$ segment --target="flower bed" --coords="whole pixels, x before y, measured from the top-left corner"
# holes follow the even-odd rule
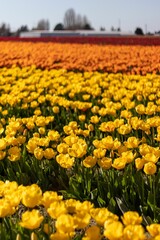
[[[24,67],[34,65],[39,68],[44,69],[59,69],[63,68],[69,71],[75,71],[79,72],[88,71],[97,71],[111,73],[115,73],[138,74],[145,75],[148,73],[153,73],[160,74],[160,46],[128,46],[120,45],[116,46],[108,45],[80,44],[74,44],[44,43],[40,42],[36,43],[30,42],[0,42],[0,67],[10,67],[15,66]]]
[[[0,135],[0,215],[1,219],[0,228],[0,236],[4,239],[78,239],[86,240],[111,239],[160,239],[160,207],[159,203],[160,189],[160,171],[159,166],[160,151],[159,147],[160,137],[160,75],[152,72],[159,73],[159,66],[157,62],[159,47],[124,47],[120,46],[107,48],[89,45],[83,45],[80,50],[78,45],[65,45],[46,43],[21,43],[1,42],[0,59]],[[145,75],[131,74],[132,70],[127,72],[125,66],[132,53],[128,52],[131,48],[138,52],[143,60],[142,62],[134,58],[140,70]],[[62,64],[67,55],[70,62],[70,68],[61,67],[57,69],[55,65],[51,65],[53,60],[58,59]],[[97,66],[104,63],[105,51],[110,53],[106,64],[110,64],[110,71],[98,71]],[[118,74],[114,69],[117,63],[116,55],[123,62],[124,66]],[[144,64],[147,56],[151,56],[146,62],[153,61],[149,69]],[[95,50],[100,60],[92,65]],[[90,52],[91,65],[85,63],[86,57]],[[79,50],[79,64],[76,54]],[[49,65],[45,63],[50,59]],[[77,70],[81,65],[81,71]],[[120,56],[120,49],[123,56]]]

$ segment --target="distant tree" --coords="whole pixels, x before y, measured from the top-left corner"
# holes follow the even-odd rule
[[[0,36],[10,36],[11,35],[10,26],[5,23],[2,23],[0,27]]]
[[[89,23],[86,23],[83,27],[82,29],[87,30],[93,30],[93,29]]]
[[[148,32],[147,31],[146,35],[154,35],[154,33]],[[156,32],[155,33],[156,35]]]
[[[79,29],[77,28],[82,29],[83,27],[83,19],[81,15],[79,13],[76,17],[76,28]]]
[[[117,31],[120,32],[121,30],[120,26],[119,28],[118,26]]]
[[[16,32],[15,34],[18,36],[19,36],[21,32],[28,32],[29,30],[27,25],[22,25]]]
[[[135,31],[135,34],[138,35],[144,35],[143,30],[139,27],[137,27]]]
[[[100,31],[105,31],[105,28],[104,27],[100,27]]]
[[[54,28],[54,30],[64,30],[64,25],[61,23],[60,23],[56,24],[56,26]]]
[[[65,29],[72,30],[76,29],[76,14],[74,10],[75,9],[70,8],[72,9],[68,9],[65,13],[64,18],[64,25]]]
[[[112,25],[111,30],[111,31],[115,31],[115,29]]]
[[[74,9],[70,8],[72,9],[68,9],[65,13],[64,18],[64,29],[68,30],[85,29],[89,30],[94,29],[91,26],[91,25],[86,16],[83,16],[83,17],[79,14],[77,15],[74,10]]]
[[[22,25],[20,28],[21,33],[22,32],[29,31],[28,26],[26,25]]]
[[[155,31],[155,34],[160,35],[160,31]],[[151,34],[150,35],[154,33],[149,33],[151,32],[147,33],[147,34]]]
[[[83,16],[82,21],[82,27],[83,27],[89,24],[90,25],[89,21],[86,16]]]
[[[40,20],[39,21],[36,28],[33,28],[33,30],[49,30],[50,28],[50,24],[48,20],[42,19]]]
[[[89,30],[93,30],[93,28],[92,28],[90,23],[86,16],[83,16],[82,25],[82,29]]]

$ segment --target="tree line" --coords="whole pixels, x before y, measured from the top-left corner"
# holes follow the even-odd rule
[[[86,16],[85,15],[83,16],[79,14],[76,14],[75,10],[71,8],[65,12],[63,22],[57,23],[53,29],[54,30],[75,30],[80,29],[93,30],[93,29],[90,22]],[[40,19],[37,24],[37,25],[29,29],[27,25],[23,25],[19,27],[16,31],[12,32],[11,31],[9,24],[3,23],[0,26],[0,36],[19,36],[20,33],[32,30],[38,30],[40,31],[47,30],[45,31],[50,30],[50,23],[48,19]]]
[[[63,22],[61,22],[57,23],[53,29],[54,31],[57,30],[94,30],[94,29],[91,24],[87,17],[76,13],[74,9],[70,8],[65,12]],[[11,30],[9,24],[3,23],[0,26],[0,36],[7,36],[5,37],[12,36],[19,36],[21,32],[24,32],[32,30],[38,30],[40,31],[47,30],[45,31],[50,30],[50,23],[48,19],[40,19],[37,24],[37,26],[36,26],[31,29],[29,29],[27,25],[23,25],[18,28],[15,32],[11,32]],[[134,33],[138,35],[144,35],[143,30],[139,27],[137,27]],[[119,28],[114,28],[112,25],[111,30],[112,31],[120,31],[122,30],[118,27]],[[104,27],[100,27],[100,31],[105,31],[105,29]],[[154,32],[156,33],[160,33],[160,32]]]

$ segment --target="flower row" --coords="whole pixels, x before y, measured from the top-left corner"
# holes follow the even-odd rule
[[[63,44],[50,42],[46,43],[40,42],[35,43],[31,42],[15,42],[9,41],[5,42],[1,41],[0,44],[0,67],[10,67],[14,65],[22,67],[34,65],[39,68],[44,69],[63,69],[79,71],[101,71],[113,73],[118,73],[118,72],[130,74],[140,74],[144,75],[147,73],[160,73],[160,64],[159,66],[160,58],[160,46],[144,46],[136,45],[138,46],[130,45],[131,46],[119,45],[116,46],[112,45],[106,45],[84,44],[70,44],[65,43]]]

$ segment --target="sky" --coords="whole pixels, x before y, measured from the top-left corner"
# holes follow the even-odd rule
[[[63,23],[65,12],[70,8],[74,9],[76,14],[80,14],[82,16],[86,16],[90,23],[92,27],[96,30],[100,30],[100,27],[104,27],[108,31],[110,31],[112,26],[116,28],[120,27],[122,31],[129,32],[127,31],[134,32],[137,27],[141,27],[144,33],[149,32],[153,33],[160,30],[160,0],[0,0],[0,24],[4,22],[4,23],[9,24],[11,30],[16,31],[19,27],[23,25],[27,25],[29,29],[37,26],[38,21],[42,19],[49,20],[50,26],[50,30],[53,30],[57,23]]]

